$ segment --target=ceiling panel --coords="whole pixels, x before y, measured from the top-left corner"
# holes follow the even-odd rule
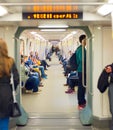
[[[0,0],[0,2],[1,2],[5,3],[3,2],[7,3],[5,2],[10,3],[43,3],[41,2],[48,3],[46,2],[50,3],[53,2],[51,3],[58,2],[88,2],[86,3],[93,2],[104,2],[107,0],[86,0],[88,1],[84,0]]]
[[[7,16],[11,14],[20,13],[22,14],[22,12],[44,11],[48,11],[48,7],[49,9],[52,5],[53,11],[63,11],[63,9],[62,8],[63,6],[65,12],[66,11],[73,12],[77,11],[81,11],[90,13],[94,13],[95,15],[97,7],[101,5],[98,3],[102,3],[101,4],[106,2],[106,0],[0,0],[0,4],[2,5],[3,4],[5,5],[6,3],[6,8],[7,8],[9,13]],[[65,19],[63,20],[31,20],[13,21],[0,21],[0,26],[9,26],[7,25],[14,26],[32,26],[37,28],[37,26],[40,25],[67,25],[72,27],[75,26],[83,26],[98,25],[102,25],[106,26],[111,25],[111,22],[109,21],[104,20],[102,21],[87,21],[71,19],[69,20]],[[45,38],[49,40],[55,39],[59,39],[61,40],[63,38],[73,30],[70,30],[70,29],[65,32],[41,32],[39,31],[41,30],[37,29],[37,32]],[[30,33],[28,32],[32,30],[27,30],[26,33]],[[40,9],[39,6],[36,5],[40,5]],[[78,3],[78,5],[75,4]],[[37,9],[39,8],[39,10]],[[91,4],[92,3],[94,4]],[[62,4],[62,7],[61,6]]]

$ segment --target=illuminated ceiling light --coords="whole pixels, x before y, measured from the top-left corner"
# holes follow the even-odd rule
[[[46,40],[40,35],[36,33],[38,32],[30,32],[35,38],[35,39],[39,39]]]
[[[0,7],[0,16],[2,16],[8,13],[7,9],[5,7],[1,6]]]
[[[51,31],[53,32],[62,31],[66,31],[66,29],[42,29],[39,31],[49,31],[47,32]]]
[[[37,27],[39,28],[68,28],[68,25],[41,25],[39,26]]]
[[[102,6],[96,11],[101,15],[104,16],[112,12],[113,10],[113,5],[109,4],[106,4]]]
[[[78,32],[75,31],[73,31],[72,34],[74,35]]]
[[[36,34],[38,32],[29,32],[32,34]]]
[[[99,26],[96,28],[99,30],[101,30],[101,27]]]
[[[71,38],[73,34],[74,36],[73,32],[69,34],[61,41],[63,41],[69,38],[70,36]]]
[[[108,3],[113,3],[113,0],[109,0]]]

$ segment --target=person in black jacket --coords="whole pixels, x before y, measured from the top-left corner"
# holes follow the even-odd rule
[[[12,93],[12,89],[10,83],[11,72],[13,73],[14,85],[16,90],[18,83],[19,85],[19,74],[16,67],[14,60],[14,59],[8,56],[8,51],[6,43],[3,39],[0,39],[0,130],[9,130],[9,123],[10,111],[9,106],[13,99]]]
[[[109,74],[110,78],[109,84],[108,91],[109,102],[111,115],[112,115],[111,126],[110,130],[113,130],[113,62],[111,65],[107,65],[105,68],[105,71]]]

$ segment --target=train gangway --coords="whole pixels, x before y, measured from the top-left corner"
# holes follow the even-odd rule
[[[66,94],[65,91],[67,90],[67,86],[63,86],[66,82],[66,78],[63,74],[63,70],[62,66],[59,61],[56,55],[54,54],[53,53],[52,60],[51,62],[47,61],[50,65],[50,66],[46,72],[48,78],[43,80],[44,87],[42,87],[38,88],[42,91],[39,92],[34,94],[32,93],[23,93],[22,96],[22,104],[29,116],[28,122],[26,126],[17,126],[16,130],[54,130],[52,129],[59,130],[91,130],[91,126],[83,126],[80,121],[79,116],[79,112],[77,106],[77,88],[75,88],[75,93],[71,94]]]

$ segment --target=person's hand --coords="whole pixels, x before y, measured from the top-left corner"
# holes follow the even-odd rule
[[[105,70],[107,73],[111,73],[112,71],[112,67],[111,66],[107,66],[105,69]]]

